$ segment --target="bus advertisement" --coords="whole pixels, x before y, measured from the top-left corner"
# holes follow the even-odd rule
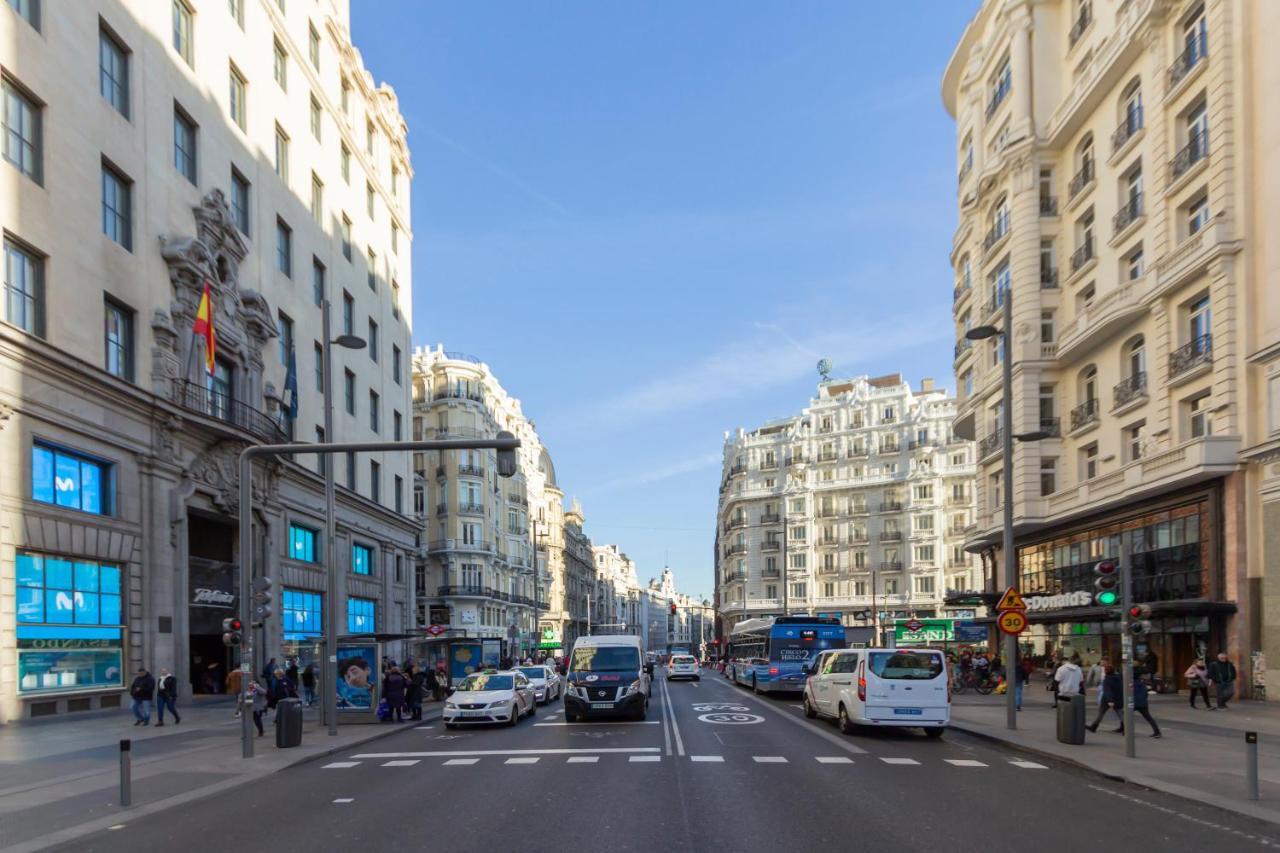
[[[846,648],[845,631],[838,619],[809,616],[780,616],[744,620],[734,628],[728,639],[729,676],[739,684],[750,687],[756,693],[803,691],[807,676],[807,669],[821,650]]]

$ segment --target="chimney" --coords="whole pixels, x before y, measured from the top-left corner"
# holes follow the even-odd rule
[[[935,384],[934,379],[930,377],[922,378],[921,387],[921,392],[924,393],[930,392],[935,390]]]

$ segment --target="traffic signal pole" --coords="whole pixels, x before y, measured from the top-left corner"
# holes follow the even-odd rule
[[[1119,558],[1119,567],[1122,601],[1121,615],[1122,673],[1123,720],[1126,757],[1133,758],[1136,754],[1135,732],[1134,723],[1133,668],[1133,636],[1130,629],[1132,598],[1132,531],[1121,531],[1121,552]]]

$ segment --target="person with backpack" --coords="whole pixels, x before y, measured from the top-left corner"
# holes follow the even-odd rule
[[[1217,700],[1216,710],[1227,710],[1227,702],[1235,695],[1235,684],[1237,677],[1237,670],[1225,652],[1220,652],[1216,660],[1210,666],[1208,672],[1210,680],[1214,683]]]
[[[158,718],[157,727],[165,726],[164,717],[166,706],[171,713],[175,724],[180,724],[181,720],[176,708],[176,701],[178,689],[177,681],[167,668],[161,668],[160,677],[157,683],[157,702]]]

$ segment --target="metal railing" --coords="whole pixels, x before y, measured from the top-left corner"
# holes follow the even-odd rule
[[[979,458],[983,458],[1000,450],[1002,446],[1002,430],[997,429],[986,435],[980,440],[978,448],[978,454]]]
[[[211,389],[201,383],[195,383],[182,379],[174,379],[172,388],[173,402],[183,408],[218,420],[245,431],[269,444],[281,444],[289,441],[287,432],[279,423],[264,412],[236,399],[229,394]]]
[[[456,389],[445,389],[434,392],[433,400],[454,399],[463,399],[478,402],[484,402],[484,396],[482,392],[476,391],[464,391]]]
[[[462,475],[467,475],[483,477],[485,473],[483,467],[464,463],[460,463],[458,466],[458,473]]]
[[[1042,266],[1040,270],[1040,283],[1041,289],[1049,290],[1050,289],[1057,289],[1059,285],[1058,269]]]
[[[867,514],[869,512],[867,503],[853,503],[849,505],[848,514],[851,515]]]
[[[901,531],[884,531],[879,534],[879,541],[884,542],[894,542],[903,540],[903,535]]]
[[[1061,433],[1061,425],[1060,418],[1056,417],[1041,417],[1039,420],[1039,427],[1040,431],[1047,433],[1047,437],[1060,437]]]
[[[775,470],[779,467],[777,459],[769,459],[763,460],[760,464],[760,470]]]
[[[746,474],[746,468],[745,464],[735,464],[730,468],[729,473],[730,477]]]
[[[442,502],[436,505],[436,515],[444,515],[448,513],[448,509],[447,504]]]
[[[777,539],[766,539],[761,545],[761,550],[766,552],[771,551],[779,551],[781,546],[781,540]]]
[[[1118,235],[1136,221],[1144,213],[1142,192],[1132,195],[1127,203],[1123,205],[1113,218],[1113,233]]]
[[[837,461],[838,455],[834,451],[828,452],[825,451],[818,454],[817,461],[821,463]]]
[[[865,458],[869,456],[869,450],[865,447],[855,447],[849,449],[847,452],[847,457],[852,459],[857,458]]]
[[[732,530],[747,527],[749,523],[747,518],[744,516],[729,519],[726,523],[725,528],[727,530]]]
[[[1198,162],[1206,157],[1209,151],[1209,138],[1207,129],[1192,133],[1186,145],[1178,151],[1170,165],[1171,177],[1175,180],[1187,172]]]
[[[1089,185],[1095,179],[1095,170],[1092,158],[1084,160],[1082,167],[1072,178],[1069,184],[1069,198],[1073,199]]]
[[[483,362],[477,357],[464,353],[455,351],[444,351],[444,357],[450,360],[461,361],[479,365]]]
[[[1124,119],[1112,134],[1112,147],[1113,153],[1117,152],[1127,144],[1144,126],[1143,112],[1140,106],[1129,111]]]
[[[1138,371],[1115,385],[1113,391],[1115,407],[1119,407],[1147,394],[1147,375],[1145,371]]]
[[[428,545],[428,551],[476,551],[483,552],[492,550],[491,543],[485,542],[476,542],[468,543],[457,539],[433,540]]]
[[[1174,377],[1186,372],[1202,364],[1210,363],[1212,359],[1212,336],[1207,334],[1198,337],[1175,350],[1169,355],[1170,376]]]
[[[481,503],[459,503],[458,513],[462,514],[485,514],[485,506]]]
[[[1009,233],[1010,227],[1007,219],[1001,219],[993,225],[984,238],[983,243],[983,251],[987,252],[1004,237]]]
[[[1083,244],[1076,249],[1071,256],[1071,266],[1073,274],[1082,268],[1095,257],[1093,241],[1091,237],[1085,240]]]
[[[892,512],[901,511],[903,508],[903,503],[900,501],[884,501],[879,504],[879,512]]]
[[[781,521],[781,515],[777,513],[766,513],[761,513],[760,520],[760,524],[764,525],[773,524],[779,524]]]
[[[1012,87],[1011,77],[1006,77],[1001,79],[991,97],[986,108],[986,116],[990,118],[1009,94]]]
[[[746,544],[736,544],[725,547],[725,553],[726,557],[745,555],[748,549]]]
[[[881,571],[900,571],[903,567],[903,563],[900,561],[881,561],[879,567]]]
[[[1207,37],[1202,35],[1194,39],[1179,55],[1168,70],[1169,88],[1174,88],[1192,71],[1201,60],[1207,57]]]
[[[1074,431],[1090,424],[1098,421],[1100,416],[1100,407],[1098,398],[1093,398],[1085,401],[1071,410],[1070,416],[1071,430]]]

